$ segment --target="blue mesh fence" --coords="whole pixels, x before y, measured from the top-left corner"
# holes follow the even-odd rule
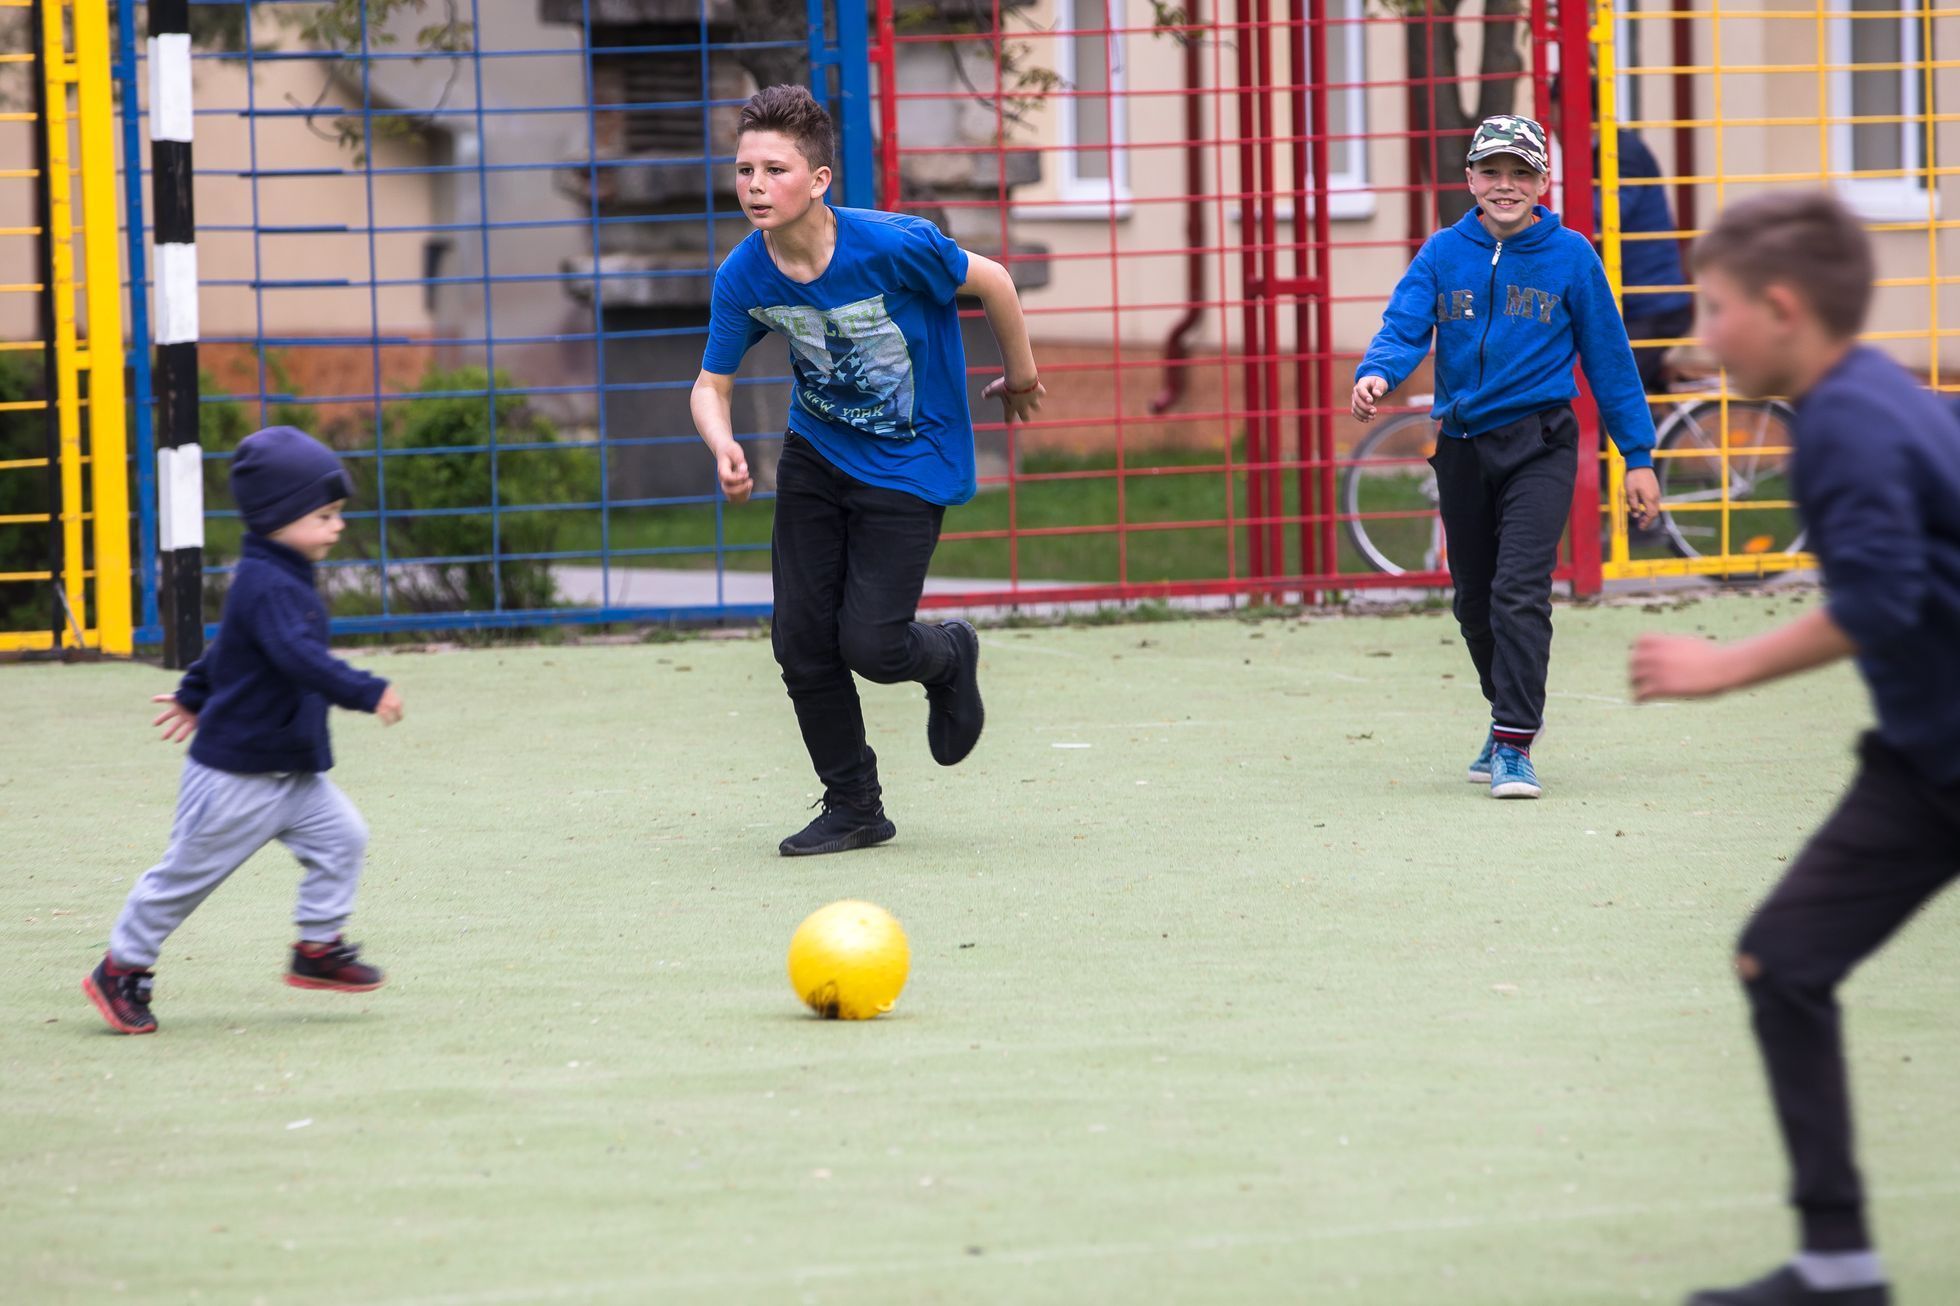
[[[309,430],[339,450],[358,486],[345,537],[326,571],[338,633],[752,616],[765,613],[771,474],[787,408],[788,360],[759,345],[738,383],[734,420],[760,476],[757,500],[737,509],[723,502],[688,415],[715,265],[749,229],[730,193],[735,111],[758,84],[803,80],[830,96],[845,133],[840,198],[871,204],[863,2],[796,8],[750,0],[265,0],[193,2],[202,442],[205,449],[208,618],[242,533],[226,487],[230,452],[250,430],[281,422]],[[129,157],[147,157],[147,73],[136,4],[117,0],[123,40],[118,75]],[[144,280],[148,174],[126,176],[133,288]],[[138,471],[150,447],[147,377],[138,370]],[[142,627],[155,638],[154,554],[145,557]],[[146,549],[153,548],[154,484],[138,483]]]

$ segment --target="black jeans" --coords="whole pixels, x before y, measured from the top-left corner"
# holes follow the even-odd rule
[[[1738,960],[1785,1145],[1793,1167],[1792,1201],[1799,1211],[1806,1251],[1860,1250],[1869,1246],[1861,1183],[1853,1155],[1853,1135],[1836,989],[1852,969],[1884,943],[1914,912],[1960,873],[1960,785],[1935,787],[1899,754],[1869,734],[1860,745],[1861,764],[1850,790],[1749,922],[1738,943]]]
[[[786,435],[778,472],[772,551],[774,588],[773,647],[807,749],[828,801],[865,811],[876,810],[880,796],[876,755],[868,744],[852,672],[876,683],[920,682],[930,686],[950,679],[956,668],[958,646],[943,628],[916,623],[914,617],[945,509],[905,492],[864,484],[834,467],[800,436]]]
[[[1552,635],[1550,590],[1561,538],[1570,514],[1577,469],[1578,426],[1570,408],[1560,405],[1468,439],[1441,436],[1431,463],[1436,472],[1449,569],[1455,590],[1454,611],[1497,726],[1533,732],[1541,725]]]

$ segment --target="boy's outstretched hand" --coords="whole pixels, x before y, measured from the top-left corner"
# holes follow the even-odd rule
[[[390,726],[402,720],[404,712],[403,702],[391,684],[385,690],[375,709],[375,714],[385,726]]]
[[[173,693],[153,696],[151,701],[168,705],[153,721],[152,725],[163,727],[162,742],[177,742],[188,739],[197,727],[197,714],[190,711],[177,702]]]
[[[1630,655],[1629,676],[1636,702],[1667,699],[1704,697],[1725,692],[1736,683],[1730,671],[1731,656],[1727,647],[1698,637],[1648,633],[1637,638]]]
[[[719,481],[724,494],[731,503],[738,505],[747,502],[753,490],[753,480],[744,452],[739,444],[731,440],[716,450],[715,456]]]
[[[983,398],[999,398],[1004,406],[1006,422],[1013,423],[1024,421],[1037,411],[1046,392],[1045,387],[1037,378],[1031,383],[1018,386],[1011,385],[1004,375],[989,383],[983,391]]]
[[[1358,379],[1353,389],[1351,399],[1351,410],[1354,417],[1363,424],[1369,422],[1376,416],[1378,402],[1388,391],[1389,387],[1384,377],[1365,376]]]

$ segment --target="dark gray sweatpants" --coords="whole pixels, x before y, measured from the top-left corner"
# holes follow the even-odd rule
[[[322,774],[307,772],[275,774],[233,774],[186,759],[171,840],[162,860],[139,877],[112,931],[109,953],[119,966],[148,968],[157,962],[163,942],[224,880],[258,850],[277,838],[305,867],[294,917],[301,941],[329,943],[339,936],[349,916],[364,859],[369,829],[349,799]]]
[[[1551,600],[1552,576],[1573,499],[1578,455],[1578,425],[1570,408],[1560,405],[1468,439],[1440,436],[1434,458],[1450,575],[1455,588],[1454,611],[1497,727],[1533,733],[1542,725],[1552,635]]]

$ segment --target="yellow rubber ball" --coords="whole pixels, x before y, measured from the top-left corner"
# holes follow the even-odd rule
[[[828,1019],[867,1020],[892,1010],[909,974],[909,946],[903,928],[889,912],[869,902],[845,900],[823,907],[804,920],[792,936],[788,958],[789,979],[797,996],[819,1015]]]

